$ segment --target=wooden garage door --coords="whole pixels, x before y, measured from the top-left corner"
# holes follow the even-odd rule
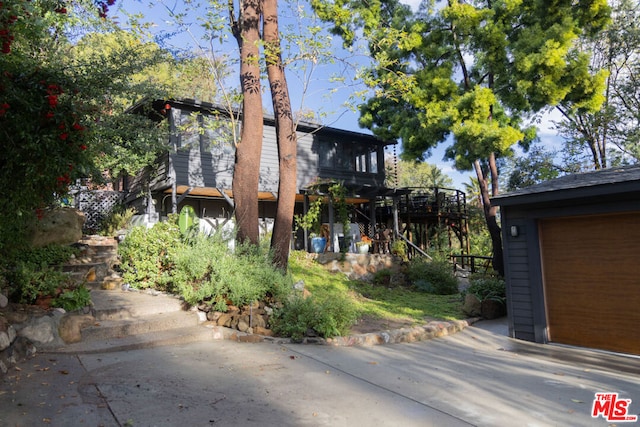
[[[542,255],[544,288],[549,339],[554,342],[635,354],[640,354],[640,212],[622,214],[573,217],[544,220],[540,222],[540,244]]]

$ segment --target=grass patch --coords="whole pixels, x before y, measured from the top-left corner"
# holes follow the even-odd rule
[[[360,317],[368,316],[380,319],[398,320],[396,319],[411,320],[418,324],[428,319],[456,320],[466,318],[462,311],[462,302],[459,294],[447,295],[437,295],[426,293],[413,286],[393,284],[393,278],[389,284],[378,284],[361,281],[350,280],[343,273],[332,273],[311,259],[307,258],[305,252],[295,251],[291,254],[289,269],[294,281],[303,280],[306,288],[315,297],[321,299],[329,299],[334,296],[341,297],[347,296],[352,302]]]

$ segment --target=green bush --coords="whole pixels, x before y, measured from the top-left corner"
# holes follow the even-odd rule
[[[21,304],[33,304],[38,296],[54,296],[62,290],[74,285],[69,275],[60,271],[62,264],[70,259],[71,255],[77,254],[77,249],[70,246],[56,245],[50,245],[39,248],[31,248],[17,253],[15,259],[4,259],[0,268],[0,283],[8,288],[9,296],[11,300]]]
[[[124,281],[128,283],[135,288],[141,289],[153,287],[160,290],[171,291],[171,280],[170,276],[174,263],[174,255],[181,250],[184,246],[179,228],[175,221],[166,221],[155,224],[151,229],[143,226],[135,227],[129,232],[124,240],[118,247],[118,252],[121,258],[121,265]]]
[[[506,286],[505,281],[501,278],[496,276],[480,274],[474,274],[469,277],[470,286],[465,291],[465,293],[475,295],[480,301],[487,300],[492,300],[500,302],[504,304],[506,303]]]
[[[295,340],[301,340],[310,329],[323,337],[329,337],[346,335],[358,316],[353,303],[346,297],[335,296],[331,298],[321,299],[312,296],[305,298],[300,295],[296,295],[287,300],[281,309],[275,311],[270,321],[273,332],[280,336],[289,337]]]
[[[56,307],[60,307],[69,312],[77,310],[90,305],[91,301],[90,291],[82,284],[74,289],[71,289],[64,291],[53,300],[52,306]]]
[[[172,275],[174,288],[184,297],[186,302],[193,305],[202,302],[210,303],[215,310],[226,311],[228,303],[239,306],[259,300],[272,299],[277,301],[285,299],[291,288],[291,279],[280,272],[272,265],[269,254],[258,247],[243,245],[237,247],[235,253],[230,252],[227,243],[217,236],[209,237],[200,236],[194,240],[193,245],[182,249],[174,257],[175,264]]]
[[[20,254],[20,262],[35,266],[58,267],[69,260],[72,255],[78,255],[79,251],[76,247],[54,244],[38,248],[34,248],[24,251]]]
[[[439,295],[447,295],[459,293],[458,282],[452,271],[450,264],[445,261],[435,259],[430,261],[423,258],[414,258],[409,263],[406,273],[409,280],[415,287],[423,291]]]
[[[209,237],[199,234],[189,233],[183,236],[176,224],[160,223],[149,229],[138,227],[133,229],[118,248],[122,259],[123,279],[135,288],[152,288],[180,294],[188,304],[194,305],[204,302],[210,304],[218,311],[226,311],[228,303],[238,306],[265,299],[284,300],[291,288],[291,279],[280,272],[273,266],[268,252],[260,248],[247,245],[239,245],[234,252],[230,251],[227,242],[220,236],[216,235]]]
[[[132,208],[126,209],[121,206],[116,206],[109,214],[109,215],[100,222],[99,231],[99,235],[110,236],[114,236],[117,231],[127,228],[130,221],[137,211]]]

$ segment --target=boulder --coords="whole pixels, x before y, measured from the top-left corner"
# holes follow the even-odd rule
[[[67,314],[60,320],[58,331],[61,339],[67,344],[79,342],[82,340],[81,330],[86,327],[92,325],[95,320],[93,316],[89,315]]]
[[[494,319],[502,317],[506,314],[506,307],[502,302],[488,299],[482,301],[481,306],[481,316],[487,320]]]
[[[478,298],[474,295],[469,293],[465,297],[464,304],[462,310],[467,316],[473,317],[480,316],[482,311],[482,304]]]
[[[66,245],[74,243],[82,239],[82,229],[85,218],[82,212],[73,208],[59,208],[48,212],[43,216],[41,220],[37,221],[33,229],[31,237],[32,244],[36,247],[41,247],[53,244],[59,244]]]

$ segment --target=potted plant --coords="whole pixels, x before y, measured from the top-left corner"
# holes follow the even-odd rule
[[[297,215],[295,218],[296,227],[300,227],[310,233],[311,242],[312,248],[315,253],[323,253],[326,246],[326,238],[321,235],[321,224],[320,219],[323,201],[321,197],[317,197],[311,204],[307,212],[303,215]]]
[[[359,253],[364,254],[369,253],[369,252],[371,245],[371,240],[368,236],[364,235],[361,236],[361,241],[356,243],[356,246]]]

